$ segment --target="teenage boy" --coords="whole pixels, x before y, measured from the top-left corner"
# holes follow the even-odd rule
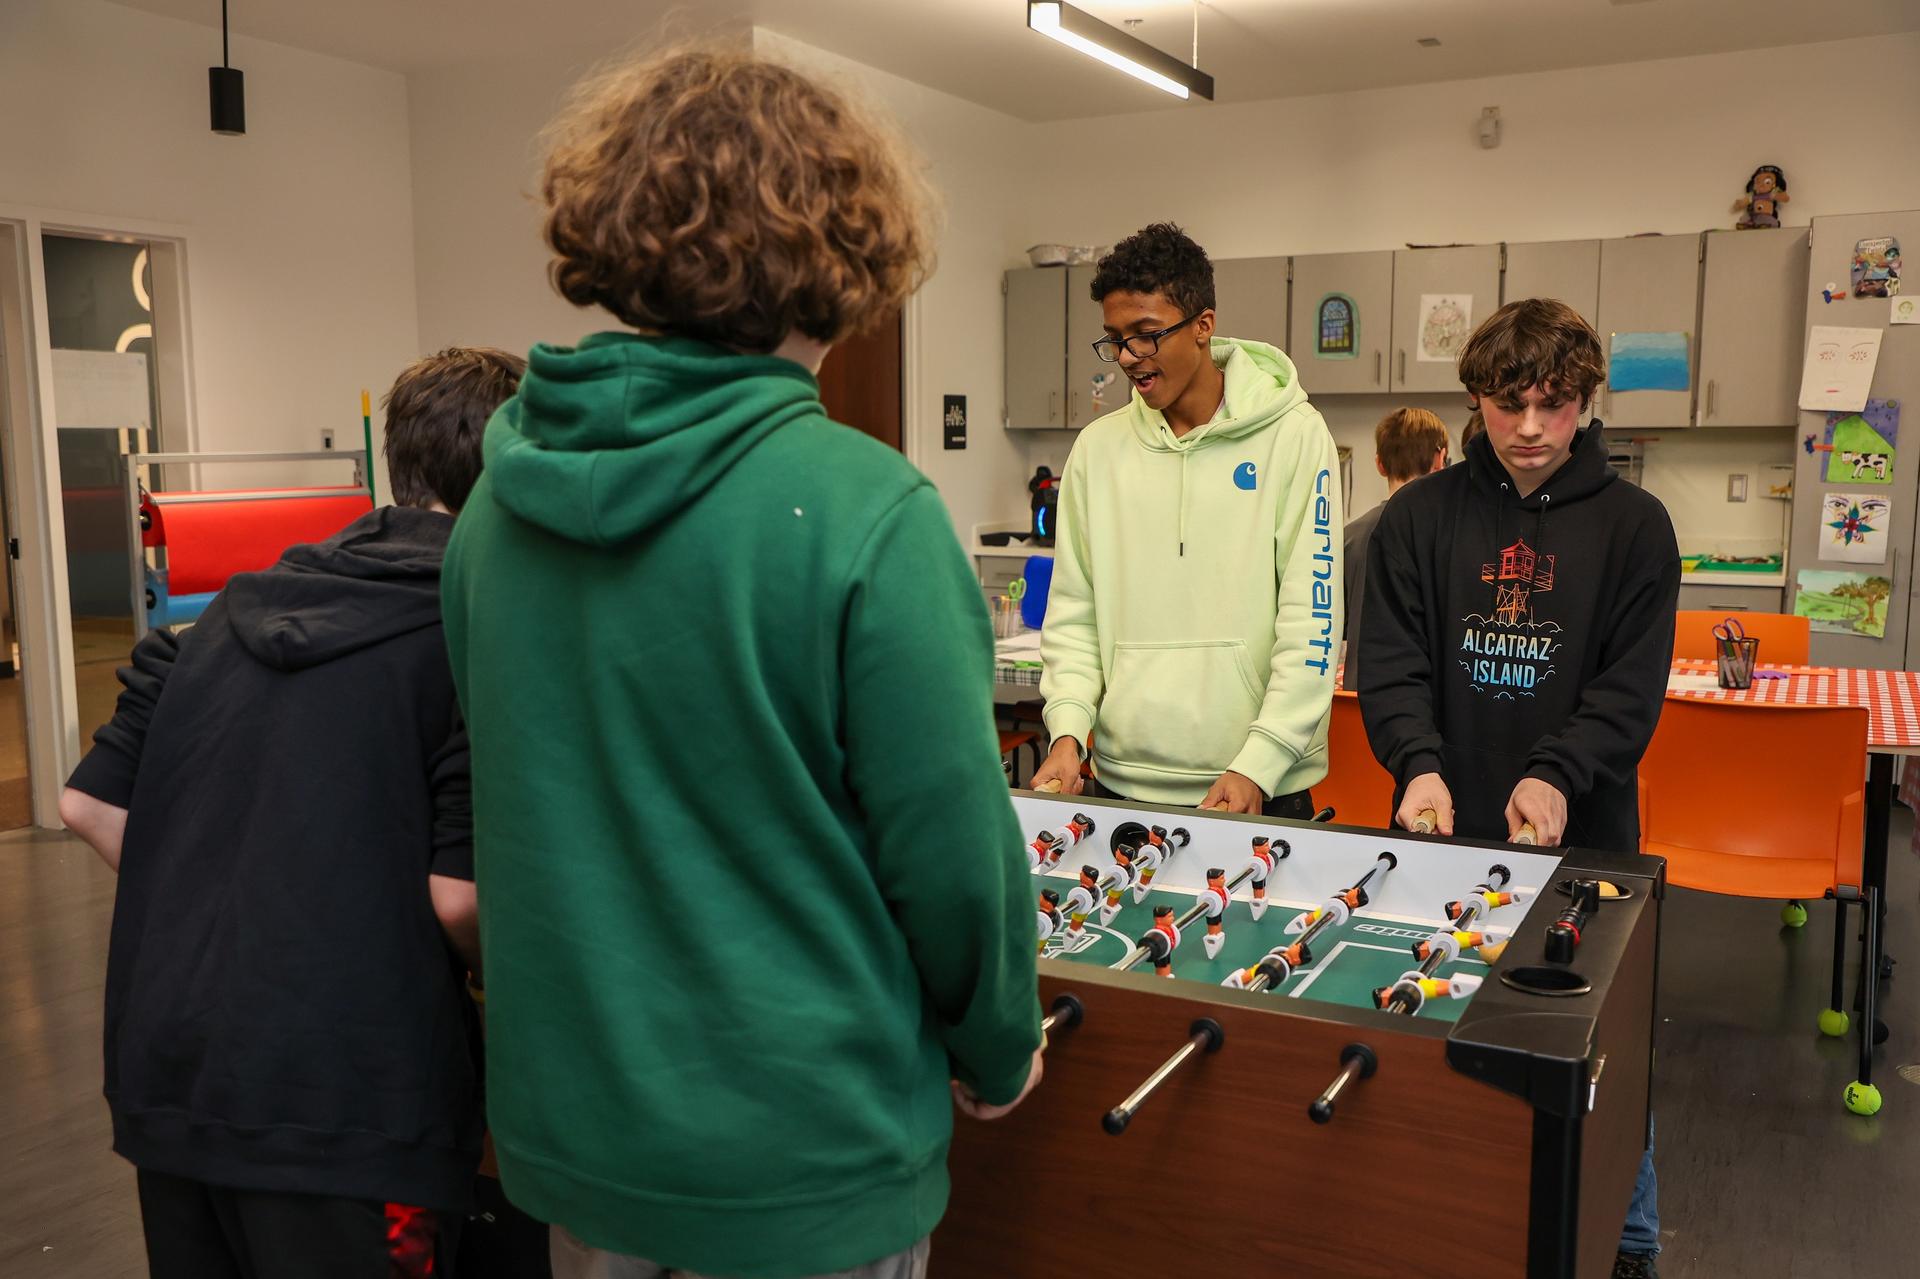
[[[1105,335],[1093,344],[1102,359],[1119,364],[1133,391],[1129,404],[1089,425],[1074,445],[1063,476],[1054,573],[1042,641],[1044,713],[1053,748],[1032,782],[1080,793],[1082,760],[1091,749],[1095,793],[1143,801],[1305,819],[1313,813],[1308,788],[1326,775],[1326,733],[1340,637],[1341,490],[1336,447],[1286,355],[1270,345],[1215,336],[1213,269],[1204,250],[1174,225],[1154,224],[1121,242],[1099,265],[1090,289],[1103,308]]]
[[[1434,810],[1441,834],[1505,841],[1531,822],[1541,844],[1638,851],[1637,766],[1658,720],[1670,664],[1680,569],[1676,541],[1666,510],[1651,494],[1620,480],[1608,463],[1601,422],[1579,427],[1606,369],[1596,333],[1574,310],[1559,301],[1532,299],[1507,304],[1480,326],[1461,353],[1460,376],[1487,428],[1466,448],[1466,462],[1411,487],[1384,510],[1370,546],[1358,692],[1372,751],[1397,780],[1395,823],[1409,829],[1422,810]],[[1659,1248],[1655,1183],[1649,1147],[1623,1234],[1615,1276],[1651,1277]]]
[[[898,452],[826,418],[814,374],[832,343],[902,304],[928,269],[933,241],[912,160],[838,93],[779,63],[736,51],[689,50],[622,65],[586,83],[556,130],[542,185],[555,284],[570,301],[608,310],[619,327],[571,346],[535,346],[521,391],[487,427],[488,469],[459,523],[446,570],[447,635],[474,743],[473,793],[488,978],[489,1121],[508,1196],[553,1229],[557,1279],[656,1279],[693,1273],[737,1279],[922,1279],[948,1192],[946,1161],[955,1105],[979,1118],[1010,1110],[1040,1076],[1033,898],[983,682],[993,644],[981,594],[937,491]]]
[[[1375,427],[1376,470],[1387,481],[1387,500],[1412,481],[1447,466],[1450,439],[1443,421],[1428,410],[1402,407],[1387,414]],[[1346,524],[1344,541],[1345,595],[1345,636],[1351,638],[1359,633],[1368,545],[1385,505],[1384,501]],[[1352,645],[1347,646],[1345,686],[1355,687],[1357,656]]]
[[[157,1279],[243,1275],[282,1279],[355,1275],[409,1277],[445,1271],[453,1230],[471,1200],[482,1130],[473,1013],[462,980],[478,963],[467,752],[441,625],[438,577],[454,518],[481,470],[481,427],[517,384],[524,362],[501,351],[453,349],[422,360],[403,372],[387,396],[385,453],[396,505],[372,511],[323,544],[295,546],[270,570],[236,575],[183,636],[156,629],[135,648],[116,712],[67,784],[60,815],[119,873],[106,981],[105,1082],[117,1152],[134,1164],[151,1272]]]

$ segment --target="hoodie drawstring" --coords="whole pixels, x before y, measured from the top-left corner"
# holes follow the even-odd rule
[[[1178,520],[1179,557],[1184,557],[1184,544],[1187,525],[1187,473],[1188,451],[1184,449],[1180,450],[1181,468]]]

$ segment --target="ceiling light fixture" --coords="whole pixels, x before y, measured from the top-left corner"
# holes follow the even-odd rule
[[[216,133],[232,136],[245,135],[244,72],[230,67],[230,58],[226,0],[222,0],[223,66],[209,68],[209,81],[211,128]]]
[[[1060,0],[1028,0],[1027,25],[1033,30],[1183,100],[1195,95],[1211,101],[1214,97],[1214,79],[1197,68],[1197,37],[1194,65],[1190,65]]]

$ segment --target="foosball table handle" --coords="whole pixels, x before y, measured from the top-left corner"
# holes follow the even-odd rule
[[[1336,1103],[1341,1094],[1355,1081],[1368,1079],[1376,1072],[1378,1062],[1375,1054],[1367,1045],[1355,1043],[1346,1046],[1341,1053],[1342,1068],[1339,1074],[1323,1093],[1309,1105],[1309,1116],[1315,1123],[1326,1124],[1334,1117]]]
[[[1411,833],[1426,834],[1434,834],[1438,829],[1438,813],[1432,808],[1424,808],[1416,815],[1410,827]]]
[[[1525,822],[1514,836],[1511,842],[1518,845],[1538,846],[1538,836],[1536,828],[1529,822]]]
[[[1067,1031],[1076,1027],[1084,1019],[1084,1007],[1079,998],[1070,993],[1061,993],[1055,998],[1050,1006],[1048,1015],[1040,1022],[1043,1036],[1056,1031]]]
[[[1134,1115],[1160,1085],[1195,1054],[1209,1054],[1218,1050],[1224,1040],[1224,1028],[1211,1018],[1200,1018],[1191,1023],[1189,1040],[1151,1075],[1125,1100],[1102,1117],[1102,1127],[1109,1134],[1118,1136],[1126,1130]]]

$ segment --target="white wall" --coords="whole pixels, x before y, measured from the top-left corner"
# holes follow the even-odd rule
[[[1217,258],[1395,248],[1403,245],[1541,240],[1683,232],[1732,225],[1730,207],[1756,165],[1778,163],[1790,181],[1786,221],[1801,225],[1817,214],[1920,207],[1920,129],[1920,79],[1894,76],[1856,85],[1847,67],[1909,65],[1920,59],[1920,33],[1885,38],[1038,125],[1029,134],[1058,175],[1026,194],[1017,242],[1109,243],[1151,220],[1179,221]],[[1749,472],[1757,494],[1763,462],[1791,460],[1791,432],[1664,432],[1647,451],[1646,485],[1668,503],[1684,549],[1778,548],[1779,506],[1768,502],[1726,503],[1726,473]],[[1405,402],[1434,410],[1457,431],[1466,416],[1461,397],[1326,396],[1318,402],[1338,441],[1355,449],[1355,511],[1385,494],[1371,463],[1371,428],[1387,410]],[[1500,105],[1505,129],[1501,147],[1483,151],[1471,134],[1481,108]],[[1028,442],[1028,461],[1058,466],[1070,441],[1036,433]]]
[[[398,370],[418,353],[405,83],[395,74],[241,37],[233,42],[233,64],[246,72],[248,135],[222,138],[209,130],[206,68],[220,60],[217,31],[94,0],[6,0],[0,7],[0,204],[77,215],[109,226],[160,223],[179,227],[185,236],[198,445],[203,450],[319,449],[322,428],[335,428],[343,448],[358,439],[359,390],[383,391]],[[261,468],[261,480],[287,478]]]
[[[416,74],[408,78],[413,176],[415,257],[421,345],[428,351],[455,345],[489,345],[523,353],[537,342],[570,344],[590,332],[617,324],[610,316],[573,307],[549,287],[536,197],[541,156],[539,135],[561,105],[567,90],[606,50],[584,48],[574,54],[518,60],[510,65],[468,65]]]
[[[1019,202],[1029,190],[1023,122],[760,28],[751,34],[756,49],[824,76],[897,122],[924,158],[944,204],[938,268],[917,299],[909,331],[912,397],[904,421],[912,455],[938,486],[964,538],[975,521],[1025,510],[1024,442],[1001,430],[1001,274],[1018,260]],[[571,57],[520,60],[503,66],[467,66],[415,76],[410,81],[421,341],[429,349],[456,342],[493,344],[523,350],[536,341],[571,343],[584,333],[618,324],[602,312],[575,309],[551,291],[536,201],[541,131],[561,104],[569,86],[607,52],[602,46]],[[971,422],[967,450],[942,449],[941,411],[943,394],[967,395]]]

